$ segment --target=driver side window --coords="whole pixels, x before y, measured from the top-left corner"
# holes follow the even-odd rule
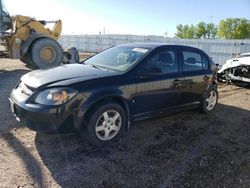
[[[156,70],[160,73],[166,74],[169,73],[177,73],[178,71],[178,63],[176,53],[174,50],[164,49],[157,51],[152,57],[151,57],[147,60],[146,64],[146,68],[150,70]]]

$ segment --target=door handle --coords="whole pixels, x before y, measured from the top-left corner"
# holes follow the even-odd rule
[[[205,81],[209,80],[210,77],[206,75],[206,76],[203,77],[204,82]]]
[[[146,79],[150,78],[150,75],[140,75],[139,78],[143,80]]]
[[[173,85],[176,86],[182,85],[183,81],[182,83],[182,80],[179,80],[177,79],[173,81]]]

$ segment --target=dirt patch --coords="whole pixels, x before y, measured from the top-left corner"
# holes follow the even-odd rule
[[[164,117],[140,122],[135,124],[119,143],[102,149],[97,149],[90,145],[84,140],[79,138],[76,134],[56,135],[36,133],[18,124],[8,109],[8,97],[11,90],[20,77],[29,70],[19,61],[0,59],[0,105],[0,177],[1,187],[250,187],[250,89],[229,85],[220,85],[219,90],[220,100],[215,112],[210,115],[201,114],[198,110],[187,111]]]

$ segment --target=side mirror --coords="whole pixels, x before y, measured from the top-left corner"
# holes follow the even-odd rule
[[[211,66],[212,71],[216,73],[220,68],[219,69],[219,64],[212,64],[212,68]]]

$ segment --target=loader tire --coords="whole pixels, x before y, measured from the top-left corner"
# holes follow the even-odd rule
[[[32,59],[31,52],[32,46],[32,44],[26,54],[22,57],[21,58],[20,60],[24,63],[26,64],[33,69],[33,68],[37,68],[36,67],[33,62]]]
[[[41,69],[46,69],[58,66],[62,63],[63,59],[63,50],[62,48],[57,41],[54,40],[49,38],[43,38],[34,42],[31,49],[31,59],[35,66]]]
[[[33,63],[31,58],[31,54],[29,51],[26,55],[25,53],[25,57],[24,55],[21,59],[22,62],[28,65],[32,65]]]

